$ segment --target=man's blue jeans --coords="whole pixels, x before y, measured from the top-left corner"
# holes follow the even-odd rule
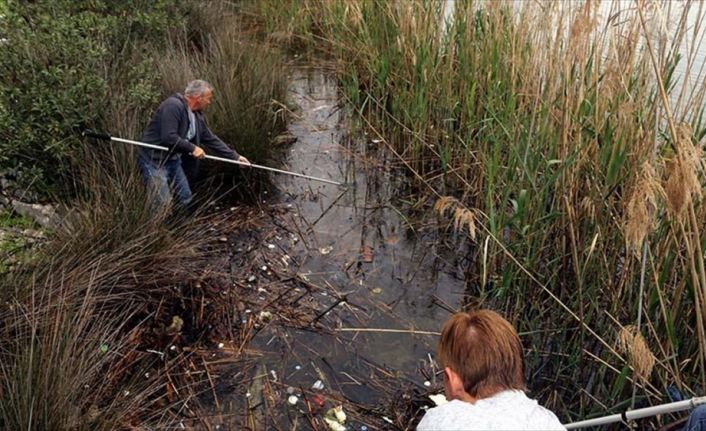
[[[706,431],[706,405],[700,405],[694,408],[689,416],[688,420],[682,431]]]
[[[148,160],[138,157],[138,164],[144,180],[152,197],[161,207],[171,202],[172,190],[177,204],[184,206],[188,205],[192,199],[192,193],[187,179],[181,164],[181,159],[168,160],[160,164],[151,160]]]

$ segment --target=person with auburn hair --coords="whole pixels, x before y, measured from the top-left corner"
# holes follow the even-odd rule
[[[525,395],[524,364],[522,347],[519,337],[511,324],[497,313],[489,309],[454,314],[444,325],[438,347],[438,360],[444,371],[445,394],[449,402],[428,410],[417,427],[417,431],[456,430],[566,430],[555,415]]]

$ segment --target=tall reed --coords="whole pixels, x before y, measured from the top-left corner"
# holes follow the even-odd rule
[[[634,384],[641,399],[662,401],[662,388],[671,384],[691,395],[706,391],[705,280],[702,248],[705,212],[700,200],[703,179],[700,151],[705,130],[702,117],[705,87],[702,72],[694,66],[703,33],[700,23],[704,13],[698,6],[648,3],[455,1],[452,13],[445,10],[447,2],[291,0],[318,25],[300,40],[320,40],[318,47],[338,57],[340,86],[351,104],[384,139],[383,144],[401,154],[425,185],[421,193],[434,199],[453,195],[462,215],[472,213],[477,246],[467,293],[515,318],[520,330],[532,332],[525,341],[529,349],[531,387],[565,418],[585,417],[629,402]],[[636,378],[631,354],[625,356],[616,349],[619,329],[642,320],[640,331],[658,362],[650,376]],[[448,198],[437,206],[448,212]],[[278,14],[271,22],[280,23],[286,18]],[[684,66],[684,76],[676,75],[677,66]],[[691,50],[682,52],[687,40]]]

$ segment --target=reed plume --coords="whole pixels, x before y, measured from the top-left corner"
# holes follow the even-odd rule
[[[661,186],[656,179],[655,170],[649,162],[644,162],[639,177],[635,183],[626,205],[625,239],[628,250],[633,252],[639,257],[642,247],[643,242],[650,231],[654,228],[657,205],[657,196],[663,194]]]
[[[648,379],[654,367],[656,360],[646,341],[635,325],[629,325],[622,328],[618,335],[618,346],[621,351],[626,354],[628,358],[628,362],[633,369],[636,376],[644,381]]]
[[[686,124],[681,124],[677,131],[678,135],[675,143],[676,153],[671,159],[667,160],[666,177],[664,187],[668,208],[671,216],[676,219],[681,219],[684,214],[684,210],[693,202],[699,201],[702,196],[701,185],[697,176],[703,171],[703,166],[701,161],[702,149],[694,145],[691,140],[692,132],[690,127]]]

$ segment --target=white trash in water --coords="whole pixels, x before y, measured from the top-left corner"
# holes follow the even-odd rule
[[[440,406],[447,403],[448,401],[445,396],[445,395],[440,393],[440,394],[429,395],[429,398],[434,402],[436,406]]]
[[[345,425],[346,415],[341,404],[335,407],[328,410],[324,417],[324,420],[328,426],[331,431],[344,431],[347,429]]]
[[[291,405],[296,405],[298,401],[298,397],[295,395],[290,395],[288,398],[288,403]]]
[[[316,380],[312,386],[312,389],[317,390],[322,390],[324,389],[324,385],[322,381],[321,380]]]

